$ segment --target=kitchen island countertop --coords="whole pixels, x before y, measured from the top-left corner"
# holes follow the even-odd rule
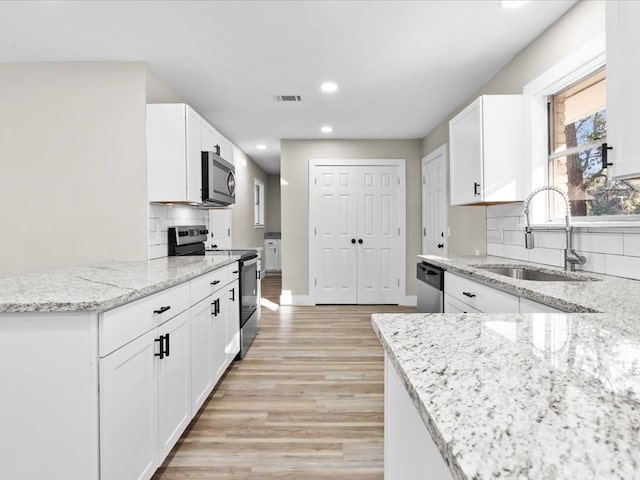
[[[455,479],[625,479],[640,478],[640,329],[636,315],[558,314],[378,314],[372,316],[373,328]]]
[[[0,278],[0,313],[37,312],[50,312],[105,311],[184,282],[239,260],[239,256],[221,253],[202,256],[174,257],[166,257],[145,261],[114,261],[47,272]]]

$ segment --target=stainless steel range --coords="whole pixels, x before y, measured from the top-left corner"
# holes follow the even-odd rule
[[[256,250],[247,249],[215,250],[205,250],[205,243],[208,232],[207,227],[202,225],[194,226],[177,226],[168,228],[168,238],[169,256],[220,255],[236,255],[240,257],[239,268],[240,300],[239,304],[240,314],[240,329],[241,349],[236,359],[243,359],[258,331],[258,325],[260,317],[259,301],[260,297],[260,279],[259,258]]]

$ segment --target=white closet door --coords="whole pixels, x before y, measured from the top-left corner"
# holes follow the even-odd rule
[[[442,146],[427,156],[422,161],[422,178],[423,182],[422,189],[422,254],[447,255],[447,211],[448,207],[447,198],[446,146]]]
[[[357,239],[356,208],[356,195],[357,189],[356,168],[348,166],[322,166],[317,168],[314,189],[315,210],[312,214],[315,219],[316,250],[310,255],[316,255],[316,269],[315,290],[317,303],[353,304],[357,303],[357,285],[356,248],[358,244],[351,242]]]
[[[398,241],[399,237],[398,213],[399,179],[396,166],[364,166],[357,169],[358,190],[357,195],[358,251],[357,255],[358,287],[357,300],[359,304],[376,304],[397,302],[397,294],[400,282],[398,269],[399,257]]]

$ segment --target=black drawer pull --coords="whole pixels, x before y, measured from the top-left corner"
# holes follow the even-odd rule
[[[222,281],[218,280],[213,280],[215,281],[211,282],[211,285],[215,286],[216,285],[220,283]]]
[[[476,296],[477,295],[469,292],[462,292],[463,294],[464,295],[470,298],[475,298]]]
[[[236,270],[232,272],[234,274],[238,274],[239,272],[240,271]]]
[[[169,310],[170,310],[171,307],[169,306],[164,306],[157,310],[154,310],[154,314],[161,314]]]

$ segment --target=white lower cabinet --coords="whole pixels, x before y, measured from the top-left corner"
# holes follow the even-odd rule
[[[384,408],[384,478],[388,480],[449,480],[453,478],[435,443],[432,439],[425,425],[392,363],[385,353]]]
[[[190,351],[189,312],[185,311],[160,326],[150,331],[100,360],[100,434],[101,480],[150,479],[161,461],[167,455],[191,420],[190,385]]]
[[[484,284],[479,283],[468,278],[445,272],[445,305],[447,296],[449,296],[449,300],[454,299],[472,309],[474,312],[498,313],[519,313],[519,297],[503,292]]]
[[[537,302],[501,291],[487,285],[475,281],[465,277],[445,272],[444,313],[567,313],[562,310]]]

